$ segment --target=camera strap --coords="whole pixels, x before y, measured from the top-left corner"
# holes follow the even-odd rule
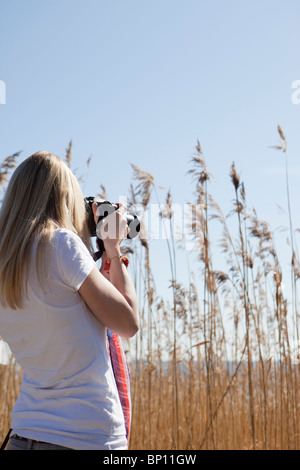
[[[93,258],[95,262],[96,261],[100,259],[102,255],[105,250],[103,240],[102,240],[97,237],[96,240],[96,244],[98,248],[99,251],[98,251],[93,254]]]
[[[98,251],[94,253],[93,254],[93,258],[95,262],[99,260],[101,257],[103,253],[102,251]]]

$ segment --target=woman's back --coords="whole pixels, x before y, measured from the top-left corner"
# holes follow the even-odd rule
[[[91,312],[77,291],[95,266],[94,262],[86,247],[77,235],[66,229],[59,229],[54,231],[46,278],[41,285],[35,262],[37,240],[33,243],[27,287],[27,297],[23,297],[23,309],[0,308],[0,335],[8,342],[13,353],[24,370],[24,375],[21,392],[12,414],[12,427],[17,434],[32,439],[36,439],[76,449],[126,448],[124,420],[107,350],[106,337],[106,329]]]

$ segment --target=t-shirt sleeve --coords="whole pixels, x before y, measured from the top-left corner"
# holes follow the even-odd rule
[[[79,289],[84,281],[96,265],[96,264],[84,243],[82,241],[76,234],[68,230],[57,230],[58,234],[57,247],[58,264],[60,268],[60,272],[63,282],[75,290]]]

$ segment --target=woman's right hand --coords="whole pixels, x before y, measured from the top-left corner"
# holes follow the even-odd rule
[[[130,229],[127,224],[126,213],[127,209],[124,205],[120,203],[118,209],[103,219],[101,223],[100,230],[100,237],[103,241],[105,249],[107,256],[113,256],[117,252],[119,252],[119,247],[122,240],[126,239]],[[98,221],[97,210],[97,204],[93,202],[92,208],[94,215],[96,226]]]

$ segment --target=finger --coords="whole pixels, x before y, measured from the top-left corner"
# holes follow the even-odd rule
[[[92,203],[92,210],[94,215],[96,215],[97,207],[98,207],[97,203],[93,202],[95,203]]]
[[[124,204],[120,203],[117,203],[118,207],[117,211],[122,214],[126,213],[127,209],[127,208]]]

